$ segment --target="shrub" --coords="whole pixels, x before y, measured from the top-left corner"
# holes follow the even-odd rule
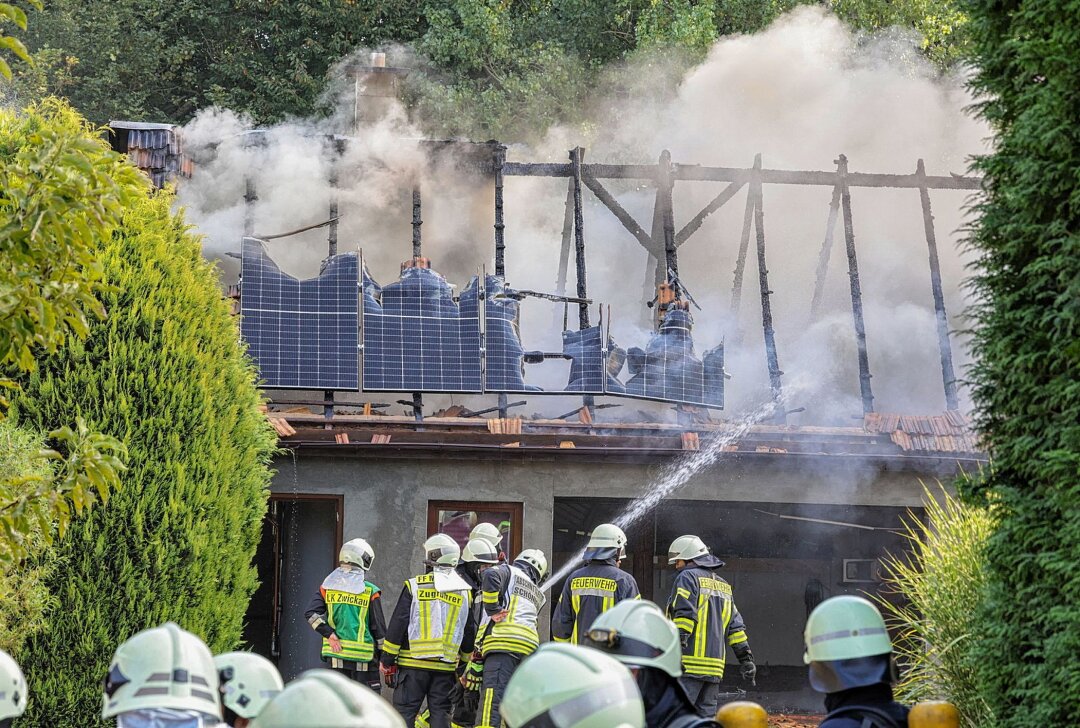
[[[1080,103],[1080,42],[1076,5],[1018,0],[990,3],[962,0],[968,15],[975,74],[971,85],[980,103],[977,109],[993,130],[993,152],[977,160],[974,168],[984,176],[984,190],[968,242],[978,257],[974,265],[974,365],[970,372],[977,427],[993,462],[977,493],[992,496],[1000,523],[987,545],[988,597],[979,613],[978,672],[982,692],[1001,724],[1016,728],[1075,725],[1080,714],[1080,510],[1080,201],[1076,171],[1080,163]]]
[[[993,518],[989,508],[964,505],[942,489],[938,499],[927,489],[925,493],[927,522],[912,516],[905,522],[905,534],[912,550],[907,557],[890,556],[885,560],[886,580],[903,602],[880,600],[889,623],[900,631],[894,645],[898,660],[905,669],[897,688],[898,699],[908,702],[946,698],[956,705],[966,728],[989,728],[994,725],[990,711],[979,693],[976,679],[977,663],[974,638],[980,629],[974,607],[982,600],[985,586],[985,545],[993,527]]]
[[[74,523],[57,547],[63,565],[48,582],[58,602],[44,631],[29,642],[20,657],[28,674],[33,705],[22,725],[93,725],[100,710],[100,685],[115,647],[138,630],[172,620],[204,638],[215,653],[237,646],[248,601],[257,583],[252,561],[260,536],[275,437],[261,411],[254,370],[244,352],[235,323],[220,292],[215,267],[201,258],[199,240],[187,231],[182,217],[170,212],[171,195],[164,193],[140,199],[127,210],[120,229],[98,254],[109,290],[103,297],[108,319],[93,325],[86,340],[42,361],[38,371],[29,377],[13,408],[20,421],[43,431],[76,415],[127,444],[129,454],[123,488],[101,509]]]
[[[52,603],[46,583],[56,559],[43,553],[46,543],[46,536],[39,525],[42,521],[34,517],[29,519],[30,528],[24,536],[26,551],[33,557],[39,557],[35,563],[12,560],[0,561],[0,649],[15,654],[29,637],[39,632],[45,626],[45,614]],[[0,479],[4,492],[12,498],[19,498],[35,490],[38,483],[51,479],[52,473],[49,461],[39,456],[43,443],[42,438],[36,434],[19,428],[7,420],[0,422]],[[29,509],[45,511],[45,505],[39,500],[31,500]]]

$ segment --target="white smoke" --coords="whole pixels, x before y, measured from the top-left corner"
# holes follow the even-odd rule
[[[802,7],[755,35],[725,38],[685,78],[672,78],[662,58],[631,62],[611,76],[609,93],[597,88],[588,124],[553,128],[538,146],[510,146],[511,161],[564,161],[571,146],[587,147],[586,162],[652,162],[667,148],[676,163],[748,167],[759,152],[766,168],[832,170],[838,154],[846,153],[852,171],[911,174],[922,157],[931,176],[965,172],[969,155],[984,151],[986,129],[963,112],[970,100],[958,79],[940,77],[913,52],[913,40],[893,33],[877,38],[858,37],[821,8]],[[239,143],[249,124],[229,112],[207,110],[187,127],[187,144],[207,158],[180,193],[190,219],[206,236],[206,252],[215,258],[238,249],[243,226],[245,169],[253,176],[259,199],[254,208],[256,233],[272,234],[326,220],[331,196],[338,196],[341,214],[339,251],[362,249],[375,277],[384,284],[396,278],[399,263],[411,256],[411,186],[422,178],[424,255],[459,288],[483,268],[493,269],[492,183],[463,176],[448,163],[432,168],[417,144],[423,125],[399,110],[354,132],[344,159],[337,162],[338,185],[331,189],[332,154],[319,136],[341,131],[342,113],[327,121],[286,123],[265,131],[266,146],[257,153]],[[766,245],[777,349],[785,377],[804,383],[793,406],[807,408],[791,422],[848,424],[861,410],[842,223],[834,237],[822,312],[811,321],[809,311],[831,188],[770,185],[764,191]],[[925,240],[917,190],[855,188],[852,203],[876,407],[882,411],[932,413],[944,408]],[[756,254],[751,240],[738,316],[729,309],[745,199],[742,190],[679,249],[680,277],[704,310],[694,310],[698,353],[726,339],[729,410],[758,404],[768,384],[761,330]],[[645,251],[589,192],[584,193],[589,297],[611,308],[613,333],[620,346],[645,346],[649,332],[643,303],[652,278]],[[552,291],[557,279],[566,192],[566,179],[506,178],[507,279],[516,288]],[[950,326],[962,329],[964,257],[958,249],[956,232],[963,222],[964,191],[931,192]],[[294,276],[313,275],[326,252],[326,230],[322,229],[270,243],[270,254]],[[532,300],[523,303],[522,328],[525,349],[559,350],[562,307]],[[651,228],[653,193],[646,183],[606,181],[606,185],[647,231]],[[723,188],[721,184],[680,182],[674,190],[677,229]],[[528,371],[534,382],[553,388],[565,383],[565,365],[548,363]],[[574,408],[574,398],[532,406],[549,414]],[[963,341],[953,338],[958,375],[968,357]],[[576,290],[571,252],[567,292]],[[570,309],[570,326],[576,328],[576,309]]]

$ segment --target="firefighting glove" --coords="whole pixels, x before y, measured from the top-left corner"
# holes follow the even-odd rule
[[[682,649],[685,650],[690,647],[690,642],[692,635],[691,633],[680,630],[679,634],[680,636],[680,641]]]
[[[380,664],[380,672],[382,675],[384,683],[388,688],[396,688],[398,668],[396,665],[387,666],[384,664]]]
[[[474,662],[470,662],[461,679],[461,683],[467,692],[472,692],[479,694],[482,686],[483,676],[483,666]]]
[[[475,715],[480,707],[480,700],[481,694],[480,690],[465,690],[463,698],[462,704],[467,714]]]
[[[740,673],[743,680],[751,683],[752,686],[756,687],[756,675],[757,669],[753,659],[752,653],[748,648],[740,651],[736,655],[740,663]]]

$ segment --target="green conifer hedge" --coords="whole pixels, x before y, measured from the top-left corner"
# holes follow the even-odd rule
[[[122,487],[105,506],[76,521],[56,547],[60,563],[49,585],[56,602],[45,630],[18,654],[30,681],[31,711],[19,725],[86,726],[99,724],[102,680],[115,647],[138,630],[172,620],[205,639],[214,652],[235,648],[240,638],[243,618],[257,580],[252,561],[261,533],[275,437],[260,409],[255,372],[244,351],[235,322],[221,293],[214,267],[201,257],[198,239],[186,230],[182,217],[170,211],[171,196],[163,193],[141,199],[126,212],[122,226],[100,252],[105,280],[113,289],[103,296],[108,318],[94,324],[88,338],[43,361],[16,401],[14,410],[21,423],[43,431],[81,415],[92,426],[125,442],[129,451]]]
[[[976,162],[987,183],[970,240],[979,257],[976,267],[975,347],[978,361],[971,373],[979,428],[993,461],[981,491],[997,505],[1001,524],[988,543],[988,594],[978,619],[978,681],[998,725],[1019,728],[1076,725],[1080,722],[1080,176],[1080,17],[1076,4],[1012,0],[990,3],[963,0],[969,14],[979,111],[995,132],[995,151]]]

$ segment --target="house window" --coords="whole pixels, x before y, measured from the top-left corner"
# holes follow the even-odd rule
[[[497,527],[502,535],[501,549],[510,560],[522,550],[522,538],[523,504],[506,502],[436,501],[429,501],[428,510],[428,536],[443,532],[451,536],[463,549],[467,543],[469,534],[476,525],[483,522],[489,523]]]

